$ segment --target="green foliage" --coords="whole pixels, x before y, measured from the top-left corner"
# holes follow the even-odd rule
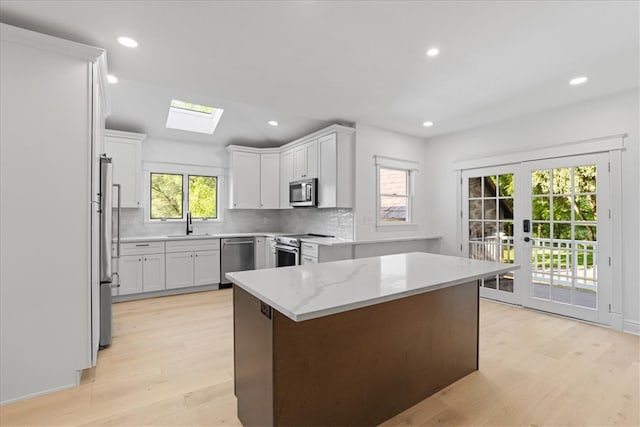
[[[193,218],[217,218],[217,177],[201,176],[189,176],[189,210],[191,213]]]
[[[532,192],[532,220],[550,221],[553,211],[553,237],[557,239],[572,239],[572,231],[570,224],[557,224],[556,221],[576,222],[573,232],[573,239],[578,240],[596,240],[596,228],[594,224],[597,220],[596,177],[596,165],[587,165],[576,167],[534,171],[531,176]],[[538,233],[542,237],[549,237],[550,228],[549,224],[539,223],[537,231],[534,226],[534,233]]]
[[[183,109],[198,112],[209,114],[212,114],[215,109],[214,107],[207,106],[195,104],[187,102],[176,100],[171,100],[171,107]]]
[[[151,219],[183,219],[183,174],[173,174],[151,173]],[[193,176],[189,175],[187,196],[188,202],[188,208],[194,218],[205,218],[212,219],[217,218],[217,177],[201,176]]]
[[[514,185],[513,174],[508,174],[504,175],[500,175],[498,179],[499,183],[499,195],[502,197],[512,197],[514,193]]]
[[[176,174],[169,174],[151,173],[151,219],[182,219],[182,175]]]

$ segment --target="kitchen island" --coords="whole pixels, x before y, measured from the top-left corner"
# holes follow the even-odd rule
[[[424,253],[401,254],[275,269],[230,273],[226,275],[234,284],[234,359],[235,393],[238,400],[238,416],[244,425],[375,425],[397,414],[457,380],[478,369],[478,278],[514,270],[518,266]]]

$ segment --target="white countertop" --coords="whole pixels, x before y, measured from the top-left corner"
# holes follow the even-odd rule
[[[414,241],[415,240],[436,240],[442,238],[439,236],[416,235],[418,236],[400,237],[395,237],[383,238],[368,240],[356,240],[335,238],[321,237],[304,238],[300,241],[328,246],[347,245],[354,245],[369,244],[389,242]]]
[[[315,244],[328,246],[345,245],[350,245],[354,244],[354,240],[336,238],[328,237],[312,237],[308,238],[301,238],[300,240],[303,242]]]
[[[246,237],[254,237],[259,236],[274,237],[280,235],[293,235],[301,233],[281,232],[254,232],[246,233],[238,232],[240,233],[202,234],[197,233],[187,236],[174,236],[170,237],[166,235],[156,236],[128,236],[120,238],[122,243],[127,243],[147,241],[162,241],[185,240],[197,240],[219,238]],[[394,242],[420,240],[433,240],[440,239],[440,236],[419,236],[384,238],[369,240],[360,240],[344,239],[332,237],[313,237],[300,239],[304,242],[327,246],[349,245],[370,244],[389,242]]]
[[[400,237],[389,237],[374,239],[363,240],[359,240],[353,241],[353,244],[359,245],[360,244],[371,244],[389,242],[411,241],[418,240],[436,240],[441,239],[441,236],[433,235],[414,235],[416,236]]]
[[[170,237],[166,235],[160,236],[130,236],[121,238],[121,243],[128,243],[146,241],[165,241],[188,240],[196,240],[209,239],[222,238],[245,237],[253,237],[260,236],[273,237],[279,235],[289,235],[293,233],[277,232],[257,232],[245,233],[239,232],[241,233],[203,234],[196,233],[188,236]]]
[[[418,252],[298,266],[229,273],[225,276],[235,284],[280,312],[295,321],[302,321],[351,310],[463,283],[490,275],[519,269],[518,265],[512,265]]]

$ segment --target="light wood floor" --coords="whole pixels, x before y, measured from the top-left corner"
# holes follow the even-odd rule
[[[480,370],[468,376],[388,421],[385,425],[640,425],[639,395],[640,383],[639,337],[621,333],[583,323],[486,301],[481,301]],[[17,403],[0,408],[0,425],[199,425],[204,426],[239,425],[233,388],[232,329],[231,290],[225,290],[116,304],[113,346],[99,353],[98,367],[85,373],[79,387]]]

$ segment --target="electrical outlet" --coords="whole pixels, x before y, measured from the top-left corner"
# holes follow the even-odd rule
[[[263,224],[265,224],[265,226],[268,222],[268,218],[264,217],[263,218]]]
[[[263,315],[269,319],[271,319],[272,316],[271,311],[271,307],[265,303],[261,301],[261,303],[260,310]]]
[[[373,220],[372,216],[368,215],[365,215],[363,219],[364,219],[364,225],[371,225],[373,224]]]

